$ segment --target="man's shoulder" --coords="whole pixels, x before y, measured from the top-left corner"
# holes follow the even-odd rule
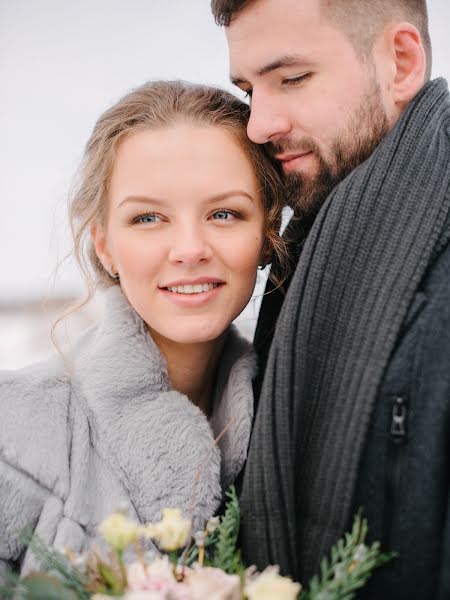
[[[15,469],[26,474],[41,484],[45,488],[57,491],[57,482],[62,472],[67,471],[69,435],[69,414],[71,387],[70,379],[57,361],[52,360],[15,371],[0,371],[0,461]]]

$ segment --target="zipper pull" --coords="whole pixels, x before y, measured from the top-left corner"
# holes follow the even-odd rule
[[[402,443],[406,436],[406,423],[407,411],[406,402],[404,398],[400,397],[395,397],[393,404],[390,434],[392,440],[396,443]]]

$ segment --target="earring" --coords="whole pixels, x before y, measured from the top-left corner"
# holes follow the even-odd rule
[[[113,267],[112,264],[109,270],[107,268],[107,271],[109,275],[112,279],[116,281],[120,279],[119,274],[118,272],[114,274],[113,271]]]

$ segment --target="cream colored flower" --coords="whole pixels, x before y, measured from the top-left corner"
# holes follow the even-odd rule
[[[251,578],[246,584],[243,591],[249,600],[272,600],[276,598],[278,600],[296,600],[301,590],[301,585],[293,582],[290,578],[280,576],[278,567],[268,567],[262,573]]]
[[[150,523],[139,529],[140,533],[145,536],[156,540],[160,548],[166,551],[174,551],[179,549],[186,545],[189,535],[191,527],[191,523],[189,519],[183,518],[180,509],[163,509],[163,519],[157,523]]]
[[[122,598],[122,600],[167,600],[168,597],[165,591],[159,592],[161,591],[135,591],[133,592],[127,592]]]
[[[121,551],[123,550],[136,540],[138,531],[138,524],[126,518],[123,514],[117,513],[113,513],[100,524],[99,530],[108,544],[117,551]]]
[[[189,595],[192,600],[240,600],[241,596],[241,585],[239,576],[235,575],[229,575],[219,569],[208,567],[198,567],[190,571],[185,575],[184,584],[186,585]]]
[[[170,562],[168,556],[165,556],[154,559],[147,567],[147,573],[151,576],[156,577],[163,577],[174,581],[176,580],[173,571],[173,567]]]
[[[130,591],[138,591],[148,589],[152,582],[157,579],[159,581],[167,581],[167,583],[176,583],[176,579],[174,575],[173,568],[167,556],[154,559],[144,570],[144,566],[139,562],[134,562],[126,566],[128,584]]]

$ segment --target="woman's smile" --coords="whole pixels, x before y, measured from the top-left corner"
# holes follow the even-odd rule
[[[160,290],[170,302],[173,302],[179,306],[189,308],[198,306],[202,306],[218,297],[225,284],[224,283],[206,284],[186,285],[168,288],[161,288]]]

